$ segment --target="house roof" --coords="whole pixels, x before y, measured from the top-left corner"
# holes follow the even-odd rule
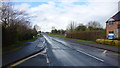
[[[114,19],[114,21],[120,21],[120,11],[118,12],[112,17],[108,20],[106,22],[107,24],[109,20],[112,19]]]
[[[115,21],[120,21],[120,11],[112,17]]]

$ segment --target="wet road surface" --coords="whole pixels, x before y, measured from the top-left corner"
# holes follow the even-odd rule
[[[22,47],[21,48],[20,50],[13,52],[3,55],[2,56],[2,60],[3,58],[2,63],[3,66],[13,62],[19,59],[29,55],[42,49],[42,47],[44,39],[45,38],[41,37],[37,39],[37,40],[33,42],[32,41],[30,45]]]
[[[46,46],[45,50],[43,51],[38,55],[30,59],[29,59],[22,63],[16,66],[118,66],[117,54],[116,57],[114,56],[116,58],[112,58],[108,56],[107,57],[105,53],[104,55],[104,50],[95,48],[94,47],[90,47],[88,46],[82,45],[75,43],[74,43],[67,41],[59,39],[60,38],[51,37],[47,35],[43,34],[43,37],[46,39],[45,42],[44,46]],[[113,53],[111,52],[107,52],[111,54]],[[75,44],[76,46],[74,46]],[[77,46],[78,44],[79,46]]]

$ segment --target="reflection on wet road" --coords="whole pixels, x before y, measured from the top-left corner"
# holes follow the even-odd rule
[[[96,49],[92,47],[93,48],[84,46],[79,47],[79,48],[75,46],[73,48],[72,44],[74,43],[66,42],[65,44],[65,40],[63,43],[62,41],[64,40],[61,40],[57,38],[51,37],[47,35],[43,35],[46,40],[45,39],[45,44],[46,48],[44,52],[43,50],[43,53],[38,55],[39,56],[36,56],[18,65],[19,66],[114,66],[114,65],[116,66],[117,65],[117,61],[108,62],[106,59],[111,59],[109,58],[108,58],[104,55],[102,54],[102,50],[96,48]],[[95,53],[96,50],[96,54],[91,54],[93,53],[92,52]],[[78,45],[77,43],[76,45]],[[92,51],[91,49],[92,49],[93,49]],[[91,51],[90,53],[90,49]]]

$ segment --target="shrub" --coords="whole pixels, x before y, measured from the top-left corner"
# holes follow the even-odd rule
[[[96,43],[108,45],[119,46],[120,46],[120,40],[114,40],[102,39],[96,39]]]
[[[120,46],[120,41],[116,40],[114,40],[114,42],[116,46]]]
[[[99,43],[100,43],[101,39],[97,39],[96,42]]]
[[[112,40],[106,40],[108,39],[104,40],[105,43],[103,44],[110,45],[115,45],[114,41]]]
[[[98,42],[100,42],[100,44],[104,44],[104,39],[102,39]]]

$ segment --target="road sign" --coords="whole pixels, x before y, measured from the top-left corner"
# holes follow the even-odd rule
[[[109,33],[108,35],[108,39],[114,39],[114,34],[113,33]]]

